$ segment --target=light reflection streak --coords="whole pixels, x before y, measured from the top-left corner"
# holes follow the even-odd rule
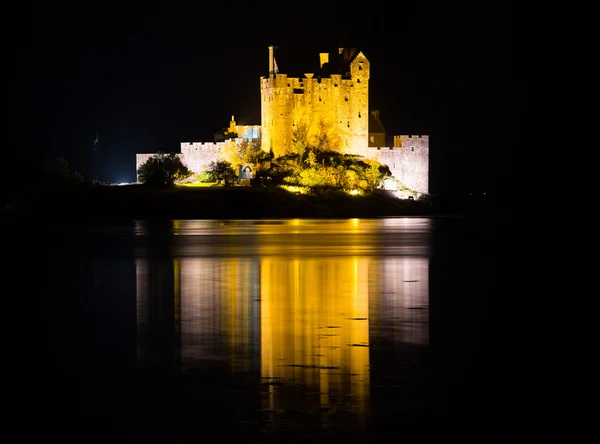
[[[158,318],[149,316],[152,298],[165,297],[165,290],[172,295],[172,332],[178,336],[180,367],[185,372],[215,364],[234,372],[252,372],[261,377],[268,395],[263,408],[271,412],[314,409],[320,412],[320,426],[329,427],[331,413],[346,409],[364,421],[370,410],[370,348],[380,340],[391,340],[401,343],[428,345],[429,274],[428,243],[419,233],[428,233],[428,219],[315,221],[309,220],[267,221],[263,224],[253,221],[178,221],[172,225],[173,239],[183,236],[190,242],[173,243],[170,261],[148,258],[142,249],[137,264],[138,326],[140,338],[146,335]],[[156,293],[157,275],[171,272],[172,289],[160,285],[163,294]],[[308,395],[301,400],[296,391],[301,386]],[[148,354],[140,340],[139,359]],[[148,234],[142,224],[136,230],[140,236]]]

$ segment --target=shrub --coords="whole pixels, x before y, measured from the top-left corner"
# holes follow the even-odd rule
[[[151,157],[143,164],[138,168],[138,180],[144,184],[156,186],[170,186],[187,178],[193,175],[193,172],[185,166],[177,154],[173,153],[167,154],[160,152]]]

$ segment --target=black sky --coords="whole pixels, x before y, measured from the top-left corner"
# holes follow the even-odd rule
[[[430,134],[431,192],[438,194],[457,191],[490,191],[503,181],[503,174],[509,167],[512,124],[511,113],[517,95],[512,80],[510,3],[476,2],[427,1],[350,3],[343,8],[318,2],[267,3],[263,2],[146,2],[108,1],[71,3],[33,2],[24,10],[15,11],[15,20],[23,19],[23,34],[9,43],[15,55],[13,87],[8,88],[9,105],[13,110],[12,139],[3,148],[6,153],[28,162],[34,172],[46,157],[66,156],[72,167],[88,177],[95,175],[93,140],[100,133],[100,179],[108,181],[134,180],[136,152],[178,151],[181,141],[212,141],[214,133],[228,124],[232,114],[240,124],[260,124],[259,77],[268,73],[268,44],[279,45],[279,72],[297,73],[318,64],[318,51],[340,45],[360,48],[371,62],[370,109],[379,109],[388,134]],[[315,17],[310,10],[320,8],[322,17]]]

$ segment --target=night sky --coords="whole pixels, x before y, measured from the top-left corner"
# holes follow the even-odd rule
[[[428,134],[430,138],[430,191],[435,194],[455,192],[492,192],[502,182],[509,167],[513,109],[516,98],[511,62],[511,25],[509,4],[484,2],[437,2],[429,0],[407,2],[373,2],[353,3],[344,10],[321,2],[288,2],[279,4],[260,2],[144,2],[110,1],[66,3],[34,2],[13,13],[16,21],[23,19],[22,33],[9,43],[15,56],[12,86],[8,88],[9,105],[13,109],[9,120],[10,140],[2,147],[8,158],[27,162],[32,173],[42,167],[44,159],[64,155],[72,167],[91,180],[97,171],[92,144],[98,132],[100,144],[100,180],[115,182],[135,180],[135,153],[163,151],[178,152],[181,141],[213,142],[214,133],[227,126],[232,114],[239,124],[260,124],[259,76],[268,74],[268,45],[279,46],[277,61],[281,73],[298,74],[318,65],[318,52],[341,45],[361,49],[371,62],[370,109],[379,109],[387,134]],[[310,7],[321,9],[322,17],[311,15]]]

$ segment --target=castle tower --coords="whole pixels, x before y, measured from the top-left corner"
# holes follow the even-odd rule
[[[294,152],[293,140],[303,134],[311,145],[352,154],[366,155],[368,144],[369,113],[368,106],[368,83],[370,75],[370,64],[364,54],[351,49],[340,48],[339,53],[319,53],[319,64],[315,64],[315,72],[305,72],[302,78],[290,77],[286,74],[280,74],[275,59],[274,46],[269,48],[269,77],[261,76],[261,103],[262,149],[268,152],[272,150],[275,156],[279,156]]]
[[[352,61],[350,65],[350,72],[352,80],[351,97],[351,117],[349,120],[351,126],[349,129],[349,146],[353,154],[366,155],[368,146],[369,116],[368,83],[370,76],[370,63],[361,51]]]
[[[262,128],[261,143],[261,149],[267,152],[273,151],[276,157],[286,154],[290,151],[292,141],[291,136],[292,114],[294,102],[292,93],[292,89],[288,81],[286,74],[279,74],[275,58],[275,46],[269,46],[269,77],[260,77],[261,87],[261,124]]]

